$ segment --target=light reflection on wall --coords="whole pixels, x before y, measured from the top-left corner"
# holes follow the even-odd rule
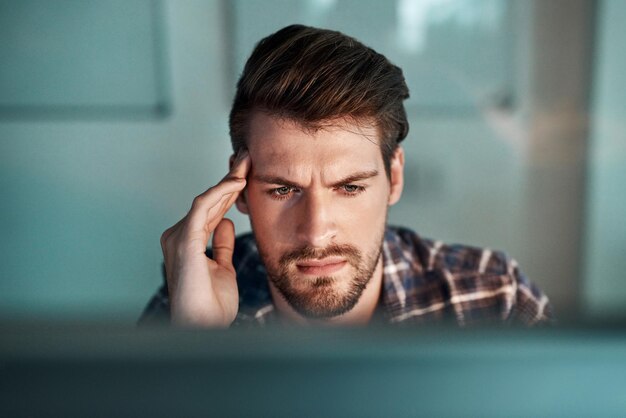
[[[429,27],[445,23],[457,25],[469,30],[485,30],[495,33],[499,28],[499,23],[503,17],[506,5],[503,1],[494,0],[480,1],[470,0],[397,0],[397,42],[399,47],[404,53],[415,54],[421,53],[426,46]]]
[[[403,0],[381,2],[376,0],[296,0],[287,3],[274,0],[260,2],[235,0],[232,4],[234,15],[235,62],[233,66],[239,73],[254,44],[262,37],[288,24],[298,23],[338,30],[350,35],[384,54],[404,71],[411,93],[407,106],[415,107],[414,112],[444,115],[451,113],[474,113],[477,107],[512,103],[516,93],[514,89],[513,39],[516,28],[509,23],[513,5],[509,2],[498,0]],[[266,14],[267,9],[280,11],[272,14]],[[258,15],[264,15],[266,19],[258,19]]]

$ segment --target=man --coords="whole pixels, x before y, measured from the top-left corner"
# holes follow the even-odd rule
[[[408,229],[386,226],[388,207],[399,201],[404,183],[404,153],[399,144],[409,133],[403,101],[410,95],[401,71],[384,57],[355,40],[337,32],[295,25],[284,28],[259,42],[248,61],[240,78],[230,117],[230,132],[234,151],[228,176],[194,200],[188,215],[163,233],[162,238],[166,283],[148,305],[142,319],[169,318],[173,324],[225,328],[233,324],[297,323],[304,324],[360,325],[374,322],[415,323],[452,320],[462,325],[493,321],[531,325],[549,320],[550,310],[546,297],[521,274],[515,262],[501,253],[464,246],[449,246],[422,238]],[[253,233],[235,238],[233,223],[222,217],[233,204],[250,218]],[[212,250],[205,250],[212,235]]]

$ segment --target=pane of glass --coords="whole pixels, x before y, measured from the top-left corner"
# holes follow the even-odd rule
[[[159,40],[159,2],[148,0],[113,0],[105,2],[94,0],[65,0],[61,1],[29,0],[20,1],[0,0],[0,54],[2,61],[0,68],[0,116],[9,114],[23,116],[31,114],[66,113],[76,116],[88,110],[93,113],[116,111],[121,115],[145,112],[163,111],[166,107],[162,73],[163,69]]]

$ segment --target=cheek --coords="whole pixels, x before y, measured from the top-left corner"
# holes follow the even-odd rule
[[[357,234],[361,236],[367,236],[371,234],[372,229],[379,228],[380,224],[385,222],[388,207],[387,203],[388,195],[380,193],[381,194],[371,194],[360,199],[355,199],[355,203],[350,203],[350,209],[346,208],[345,213],[350,214],[346,219],[352,226],[352,234]]]
[[[284,229],[281,225],[285,226],[284,217],[285,205],[278,201],[271,199],[261,188],[252,186],[248,190],[247,202],[249,215],[252,226],[256,233],[265,238],[269,235],[274,236]]]

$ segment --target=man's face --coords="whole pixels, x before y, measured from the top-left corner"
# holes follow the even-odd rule
[[[297,123],[273,117],[260,111],[252,115],[249,127],[248,147],[252,164],[246,192],[238,201],[238,208],[248,214],[261,256],[267,270],[270,283],[296,312],[308,318],[330,318],[350,311],[358,302],[373,276],[382,277],[381,249],[388,206],[398,200],[402,189],[402,170],[403,158],[401,149],[393,156],[391,181],[386,174],[380,149],[377,131],[373,126],[361,126],[342,122],[313,132],[305,130]]]

